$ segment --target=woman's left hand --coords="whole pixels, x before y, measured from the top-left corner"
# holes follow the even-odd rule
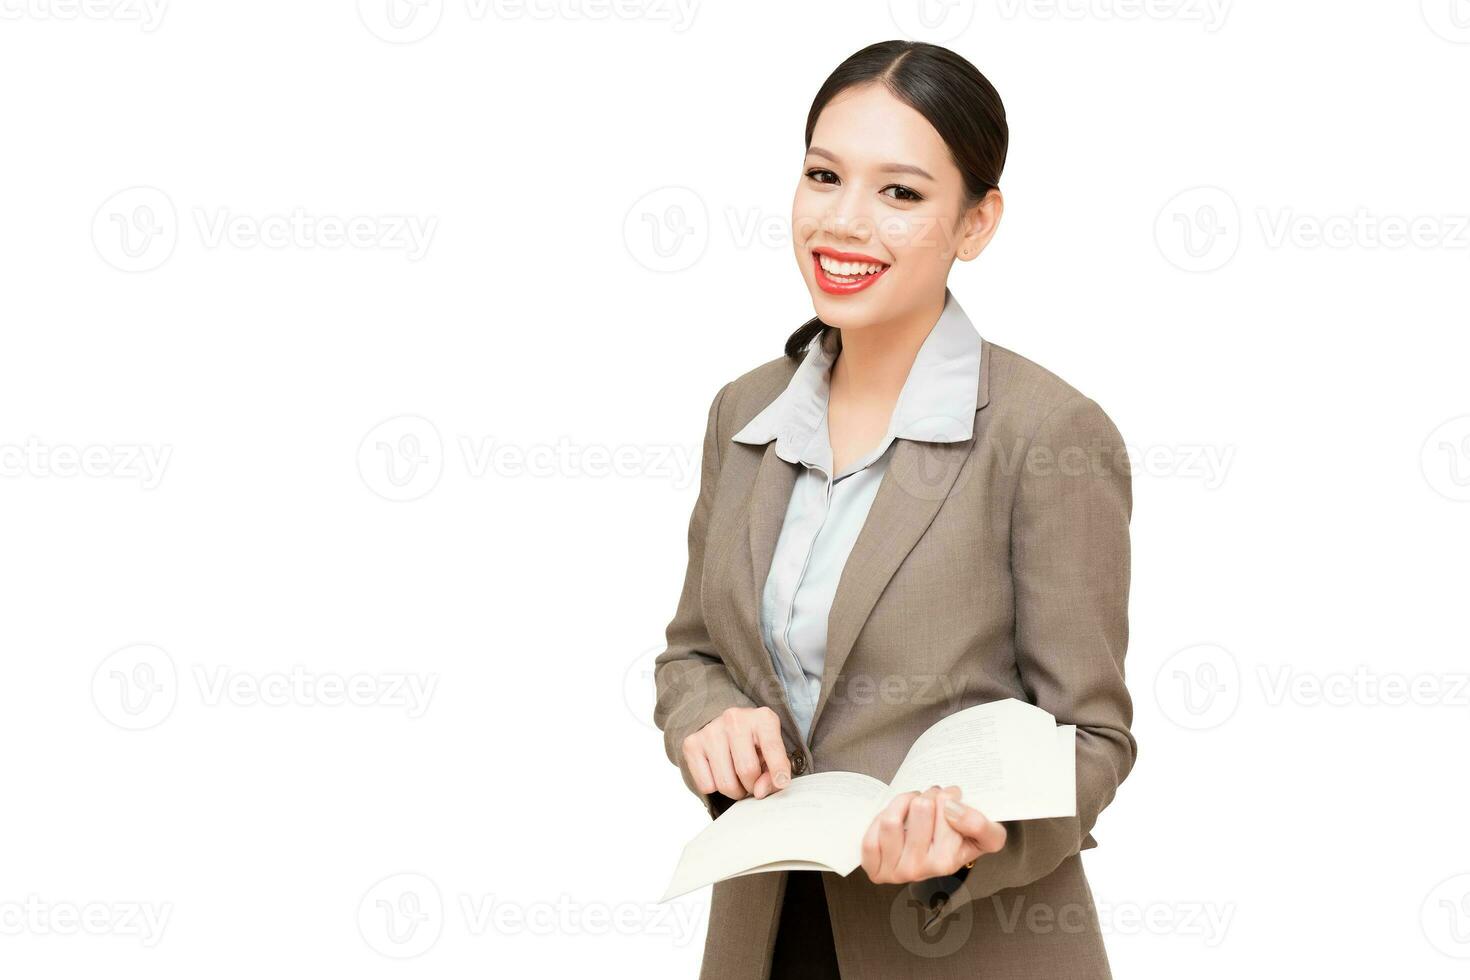
[[[897,797],[873,821],[863,839],[862,866],[874,883],[905,883],[954,874],[961,868],[985,854],[997,852],[1004,846],[1006,835],[1005,826],[987,819],[978,811],[959,802],[961,793],[958,787],[935,787],[922,793],[908,792]],[[945,805],[951,801],[959,811],[952,813]]]

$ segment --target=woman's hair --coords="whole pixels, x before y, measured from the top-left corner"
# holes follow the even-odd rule
[[[892,40],[872,44],[851,55],[832,72],[816,95],[808,115],[804,143],[809,149],[818,116],[833,98],[850,87],[881,81],[895,97],[923,115],[945,141],[964,180],[966,192],[964,210],[976,205],[990,189],[997,188],[1007,155],[1008,129],[1002,102],[995,88],[969,61],[947,48],[923,42]],[[800,359],[814,338],[831,351],[841,351],[840,331],[815,317],[792,333],[785,345],[786,356]]]

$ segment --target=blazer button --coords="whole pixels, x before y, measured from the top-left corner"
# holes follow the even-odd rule
[[[793,775],[802,775],[806,769],[805,758],[799,754],[791,754],[790,758]]]

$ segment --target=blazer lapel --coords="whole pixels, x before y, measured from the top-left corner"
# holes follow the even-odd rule
[[[836,680],[879,596],[902,562],[927,529],[953,487],[974,443],[972,439],[940,444],[896,438],[889,465],[840,576],[829,616],[827,647],[820,693],[811,724],[814,733]],[[777,456],[774,439],[767,444],[752,487],[748,508],[752,577],[748,584],[756,618],[759,668],[767,690],[779,693],[793,732],[796,726],[784,690],[759,633],[760,601],[800,466]],[[976,412],[988,403],[990,344],[983,340]]]
[[[779,696],[788,729],[799,739],[799,730],[784,689],[761,635],[760,614],[765,582],[772,564],[775,548],[801,464],[790,463],[776,454],[776,441],[768,442],[755,477],[748,505],[749,518],[748,529],[752,571],[752,578],[747,582],[749,606],[757,635],[754,642],[763,689]]]
[[[840,672],[875,603],[905,557],[923,535],[946,498],[969,454],[972,442],[930,443],[898,439],[870,510],[841,573],[829,616],[826,653],[819,699],[813,714],[811,731],[815,730]]]

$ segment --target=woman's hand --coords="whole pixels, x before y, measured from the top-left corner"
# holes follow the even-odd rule
[[[734,801],[750,794],[759,799],[786,786],[790,780],[790,763],[781,734],[778,716],[771,708],[763,706],[756,708],[730,708],[684,740],[682,748],[685,760],[699,791],[706,794],[718,791]]]
[[[953,786],[942,789],[935,785],[922,794],[911,792],[896,797],[873,821],[863,839],[862,866],[874,883],[905,883],[954,874],[961,868],[985,854],[997,852],[1004,846],[1006,835],[1004,826],[988,819],[979,811],[958,802],[962,791]]]

